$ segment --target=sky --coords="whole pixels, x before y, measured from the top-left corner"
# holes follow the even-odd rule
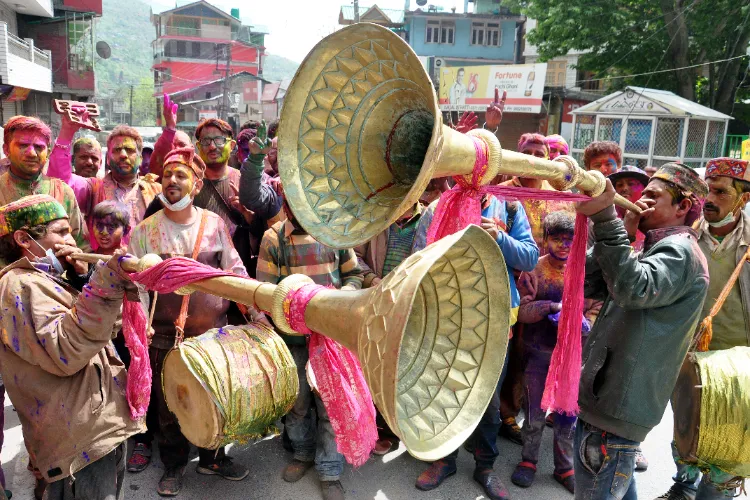
[[[316,43],[339,28],[337,21],[341,5],[352,4],[351,0],[273,0],[267,1],[251,0],[208,0],[209,2],[227,12],[236,7],[240,8],[240,17],[244,23],[264,25],[270,32],[265,41],[267,52],[285,57],[300,63]],[[360,13],[364,12],[363,7],[371,7],[374,3],[383,8],[404,9],[405,0],[380,0],[374,1],[360,0]],[[459,13],[463,11],[463,0],[430,0],[429,4],[442,5],[447,11],[454,5]],[[174,8],[176,0],[142,0],[152,5],[155,11]],[[177,0],[178,5],[190,4],[192,0]],[[416,0],[411,0],[411,9],[417,9]]]

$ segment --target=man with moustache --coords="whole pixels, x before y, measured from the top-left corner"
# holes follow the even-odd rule
[[[100,144],[95,138],[89,137],[82,137],[73,142],[73,166],[76,174],[82,177],[96,177],[100,168],[102,153]],[[61,139],[58,135],[58,141]]]
[[[94,207],[102,201],[113,200],[120,202],[130,208],[130,226],[135,227],[144,217],[147,207],[162,190],[154,175],[150,174],[143,176],[139,174],[143,141],[137,130],[127,125],[119,125],[112,131],[107,140],[107,163],[110,171],[102,178],[86,178],[71,172],[70,140],[81,125],[70,120],[67,115],[63,115],[61,131],[51,154],[48,175],[62,180],[72,188],[83,213],[87,218],[91,247],[95,250],[99,247],[93,235],[92,218]],[[128,243],[126,235],[124,243]]]
[[[750,173],[747,160],[728,158],[716,158],[707,163],[705,177],[709,190],[703,209],[703,218],[695,225],[698,235],[698,245],[706,257],[710,280],[707,295],[700,318],[706,317],[726,285],[737,264],[744,259],[750,244],[750,216],[742,210],[750,199]],[[739,346],[750,347],[750,267],[744,265],[739,278],[729,293],[723,306],[713,319],[713,334],[708,350],[721,350]],[[736,497],[736,488],[725,485],[733,476],[713,470],[701,478],[701,473],[697,468],[678,463],[673,485],[668,492],[657,498],[672,500],[710,500]],[[673,446],[673,455],[678,459],[677,451]]]
[[[4,205],[33,194],[46,194],[51,196],[63,205],[68,216],[72,234],[78,245],[86,251],[88,247],[88,231],[73,190],[63,182],[53,176],[43,175],[42,170],[47,160],[51,138],[51,129],[39,119],[25,116],[16,116],[9,119],[4,126],[4,139],[3,150],[9,161],[9,170],[0,177],[0,205]],[[67,168],[70,172],[70,162],[68,158]]]
[[[167,258],[177,256],[191,257],[204,264],[246,277],[247,273],[233,245],[226,225],[217,214],[194,206],[194,199],[204,187],[205,164],[192,148],[175,149],[166,157],[162,178],[163,191],[159,196],[164,208],[142,222],[132,231],[129,252],[138,257],[151,253]],[[156,492],[162,496],[176,496],[182,488],[183,475],[189,459],[190,444],[181,432],[177,419],[169,410],[163,393],[161,379],[164,359],[171,348],[180,343],[183,337],[192,337],[200,335],[211,329],[227,326],[229,301],[209,294],[196,292],[186,297],[175,293],[159,295],[152,326],[154,334],[149,353],[153,374],[152,398],[158,410],[159,430],[159,453],[165,468]],[[221,447],[217,450],[199,449],[199,460],[197,470],[198,474],[217,475],[235,482],[244,479],[250,472],[244,467],[233,463]],[[180,324],[178,319],[182,308],[187,308],[187,320]],[[251,315],[255,316],[255,311],[250,310]]]

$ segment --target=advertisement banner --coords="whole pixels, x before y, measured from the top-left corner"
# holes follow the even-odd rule
[[[541,109],[547,64],[543,64],[465,66],[445,67],[441,69],[439,97],[440,109],[444,111],[484,111],[494,98],[494,92],[497,87],[501,96],[507,90],[505,112],[518,113],[539,113]]]

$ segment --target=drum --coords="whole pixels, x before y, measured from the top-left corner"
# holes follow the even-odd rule
[[[672,398],[672,405],[674,413],[674,439],[678,453],[685,462],[705,467],[714,466],[737,476],[750,477],[750,395],[747,389],[750,385],[750,347],[737,347],[727,350],[689,353],[680,371]]]
[[[162,374],[162,387],[168,407],[176,415],[182,432],[191,443],[202,448],[215,449],[234,441],[244,442],[262,437],[275,430],[275,422],[290,410],[296,400],[299,388],[297,369],[289,350],[281,338],[268,326],[256,323],[213,329],[198,337],[187,339],[177,348],[169,352],[164,362]]]

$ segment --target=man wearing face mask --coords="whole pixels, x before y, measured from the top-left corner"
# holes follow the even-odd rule
[[[750,198],[750,173],[747,160],[728,158],[716,158],[707,163],[705,176],[709,189],[703,208],[703,218],[695,224],[698,235],[698,245],[706,257],[710,280],[706,299],[700,318],[705,318],[722,292],[737,264],[744,258],[750,243],[750,216],[742,210]],[[719,350],[742,346],[750,346],[750,267],[744,265],[737,283],[731,290],[723,306],[713,319],[713,335],[708,350]],[[701,477],[700,471],[684,464],[677,464],[677,472],[673,478],[675,482],[667,493],[657,498],[673,500],[709,500],[736,497],[736,489],[725,485],[733,476],[715,471]],[[678,458],[675,447],[672,454]]]
[[[51,138],[51,132],[48,126],[35,117],[17,116],[8,120],[4,127],[4,139],[3,150],[9,161],[9,170],[0,177],[0,205],[4,205],[33,194],[48,194],[61,203],[70,217],[69,222],[73,236],[80,247],[88,250],[88,236],[84,219],[73,191],[63,181],[43,174],[42,170],[47,160]],[[0,265],[7,264],[0,256]],[[66,167],[70,170],[69,160]]]
[[[248,275],[233,244],[226,225],[217,214],[194,206],[194,200],[204,187],[205,164],[192,148],[175,149],[166,157],[162,178],[163,191],[159,196],[164,208],[142,222],[132,232],[129,251],[139,258],[151,253],[167,258],[177,256],[192,258],[204,264],[243,276]],[[176,417],[169,411],[162,391],[161,376],[164,358],[170,349],[181,342],[182,338],[198,336],[213,328],[225,327],[228,323],[227,314],[230,302],[221,298],[199,292],[186,296],[175,294],[159,294],[153,321],[154,336],[149,351],[153,374],[152,397],[158,410],[159,432],[159,453],[165,468],[156,492],[163,496],[176,496],[182,488],[184,470],[189,460],[190,444],[181,432]],[[221,448],[217,450],[199,449],[198,473],[218,476],[237,481],[244,479],[249,471],[231,460]],[[183,309],[187,311],[187,320],[181,323],[179,319]],[[250,311],[252,317],[256,316],[255,311]]]
[[[61,279],[59,271],[64,269],[68,278],[86,274],[86,265],[72,260],[69,256],[78,251],[64,207],[49,195],[31,195],[0,207],[0,257],[11,263],[0,272],[0,325],[5,333],[1,338],[0,367],[4,380],[15,381],[6,387],[21,421],[25,443],[42,477],[49,482],[44,498],[49,500],[102,499],[124,499],[123,485],[127,439],[141,430],[142,422],[131,420],[125,392],[127,374],[111,343],[112,327],[120,310],[125,290],[132,286],[119,268],[118,259],[124,252],[116,253],[107,264],[98,263],[82,293],[67,279]]]
[[[71,120],[67,115],[63,115],[61,131],[51,153],[48,175],[62,180],[73,189],[81,209],[87,220],[91,246],[95,250],[99,247],[93,235],[92,214],[95,206],[103,201],[110,200],[119,201],[130,208],[130,226],[135,227],[144,217],[147,207],[162,190],[155,175],[149,174],[143,177],[139,174],[143,141],[137,130],[127,125],[118,125],[111,133],[107,140],[107,163],[110,171],[102,178],[85,178],[71,172],[70,140],[81,125]],[[83,110],[83,119],[87,113]],[[127,243],[127,235],[124,242]]]

